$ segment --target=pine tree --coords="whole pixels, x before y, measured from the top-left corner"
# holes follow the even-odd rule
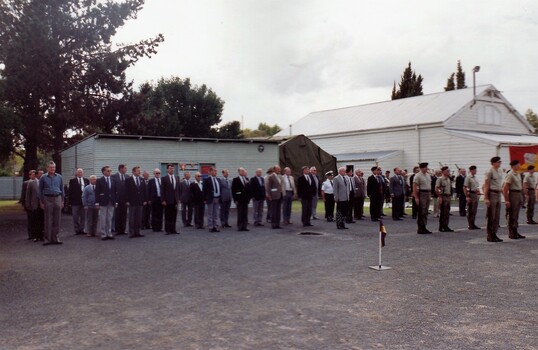
[[[538,134],[538,115],[531,109],[527,109],[526,113],[525,111],[525,116],[527,120],[534,128],[534,133],[537,134]]]
[[[455,90],[455,73],[452,73],[448,79],[447,80],[447,84],[445,88],[444,87],[445,91],[450,91]]]
[[[423,89],[422,85],[423,79],[421,75],[416,75],[411,66],[411,62],[409,62],[402,75],[401,80],[399,84],[399,88],[397,91],[395,84],[394,84],[391,96],[392,100],[409,97],[423,95]]]
[[[463,89],[468,87],[465,84],[465,74],[462,69],[461,62],[459,59],[457,63],[456,80],[456,88],[459,89]]]

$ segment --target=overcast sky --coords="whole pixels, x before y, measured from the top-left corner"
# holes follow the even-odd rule
[[[207,84],[225,101],[223,122],[244,119],[244,127],[255,129],[260,121],[284,127],[313,111],[384,101],[390,99],[393,82],[397,82],[409,60],[417,73],[424,77],[424,94],[443,91],[447,78],[456,68],[457,60],[461,60],[468,86],[472,89],[472,68],[478,64],[482,68],[476,76],[477,85],[492,83],[523,114],[529,107],[538,113],[538,0],[468,0],[446,1],[420,0],[330,0],[147,0],[138,18],[129,22],[117,33],[117,42],[132,42],[162,33],[166,38],[154,58],[142,60],[128,70],[128,77],[138,85],[145,81],[156,81],[162,77],[178,76],[182,78],[189,77],[195,85]]]

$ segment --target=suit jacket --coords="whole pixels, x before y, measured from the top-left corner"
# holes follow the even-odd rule
[[[28,184],[30,180],[25,180],[22,185],[21,196],[19,202],[23,207],[24,208],[26,209],[26,203],[25,205],[26,197],[26,196]]]
[[[398,175],[395,175],[390,178],[389,187],[390,194],[396,196],[400,196],[405,194],[405,181],[402,176]]]
[[[112,177],[110,177],[111,187],[109,187],[104,176],[96,180],[96,192],[95,190],[96,202],[101,206],[108,206],[109,204],[113,205],[117,204],[116,191],[116,183]]]
[[[213,179],[210,175],[203,180],[203,190],[204,200],[209,203],[213,201],[215,197],[216,191],[217,190],[214,185]],[[219,192],[218,194],[220,198],[221,190],[221,188],[219,179],[215,176],[215,181],[218,182],[217,184]]]
[[[37,186],[38,180],[29,180],[27,181],[26,182],[26,187],[24,203],[23,204],[26,210],[37,210],[39,206],[38,188]]]
[[[251,188],[250,183],[248,179],[245,180],[245,185],[241,180],[239,176],[234,178],[232,182],[232,192],[233,200],[237,202],[245,204],[249,202],[252,196]]]
[[[341,176],[340,174],[333,178],[333,187],[334,199],[336,202],[340,202],[349,201],[349,194],[350,196],[349,186],[345,181],[349,181],[347,175]],[[344,177],[346,177],[346,180],[344,181]]]
[[[261,185],[257,176],[253,176],[250,180],[250,188],[253,200],[264,200],[266,195],[265,184],[265,179],[262,177],[260,177],[261,181]]]
[[[146,186],[145,182],[142,177],[138,177],[139,181],[138,187],[136,183],[136,178],[133,176],[128,178],[125,182],[127,194],[126,192],[126,200],[130,206],[143,206],[145,202],[147,202],[146,190]]]
[[[161,201],[160,190],[160,186],[156,178],[154,178],[149,180],[148,185],[148,200],[153,201]],[[157,187],[159,187],[159,194],[157,191]]]
[[[271,199],[276,200],[281,199],[282,197],[282,192],[281,177],[275,173],[274,173],[269,176],[268,176],[266,181],[265,184],[266,196],[270,196]]]
[[[126,186],[125,182],[130,176],[126,174],[124,174],[125,181],[121,181],[120,175],[119,171],[118,173],[112,175],[111,178],[113,178],[116,183],[116,199],[118,203],[123,204],[127,201],[126,192]]]
[[[199,184],[196,182],[192,182],[190,185],[190,189],[192,196],[192,203],[198,205],[204,204],[204,199],[205,201],[204,195],[202,189],[200,189]],[[202,186],[203,188],[203,184],[202,182]]]
[[[82,194],[82,205],[85,207],[93,208],[95,207],[96,199],[95,190],[93,190],[91,185],[87,185],[84,189],[83,193]]]
[[[183,179],[180,184],[180,202],[184,204],[187,204],[192,202],[192,195],[191,186],[192,182],[189,180],[188,184],[187,184],[185,179]]]
[[[286,191],[287,182],[289,179],[290,184],[291,187],[294,194],[295,195],[297,195],[297,190],[294,179],[292,175],[291,176],[290,174],[288,179],[287,175],[283,175],[281,176],[282,192],[285,193]]]
[[[231,189],[231,185],[232,181],[229,177],[228,179],[221,177],[218,179],[220,180],[221,196],[221,202],[229,202],[232,200]]]
[[[179,177],[173,174],[176,186],[174,190],[174,188],[170,178],[169,174],[165,174],[167,175],[161,177],[161,200],[166,202],[168,204],[176,204],[179,202],[180,186]]]
[[[461,175],[458,175],[456,179],[456,185],[455,183],[456,188],[455,188],[457,196],[464,196],[464,192],[463,188],[465,177]]]
[[[366,184],[363,178],[356,175],[353,177],[354,185],[354,194],[355,198],[362,198],[366,197]]]
[[[367,193],[370,198],[383,198],[384,196],[384,182],[383,178],[379,184],[378,177],[372,174],[372,175],[368,177],[367,184]]]
[[[313,180],[313,185],[315,192],[312,196],[316,195],[319,197],[321,194],[321,187],[322,183],[318,175],[316,174],[317,175],[310,174],[311,180]]]
[[[316,196],[316,186],[314,182],[315,181],[312,176],[303,174],[298,178],[297,189],[297,194],[299,198],[304,199],[311,199],[315,194]],[[307,176],[308,176],[310,180],[310,184],[308,181]]]
[[[82,194],[83,190],[79,182],[78,181],[78,177],[75,177],[69,181],[68,196],[71,205],[76,205],[81,206],[82,204]],[[89,180],[86,178],[82,178],[83,183],[84,187],[89,184]]]

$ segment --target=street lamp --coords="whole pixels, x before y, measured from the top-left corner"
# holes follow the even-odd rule
[[[476,95],[476,81],[475,77],[476,73],[480,71],[480,66],[475,66],[473,69],[473,96],[475,99]]]

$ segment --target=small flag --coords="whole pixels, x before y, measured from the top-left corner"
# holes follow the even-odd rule
[[[381,247],[384,247],[385,245],[385,238],[387,234],[387,232],[384,226],[382,221],[380,221],[380,225],[381,241]]]

